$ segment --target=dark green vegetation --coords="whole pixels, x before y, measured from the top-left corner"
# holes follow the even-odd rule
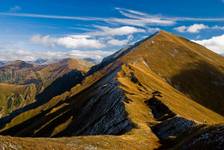
[[[19,149],[32,149],[31,147],[38,149],[128,149],[192,149],[205,148],[218,149],[223,146],[224,140],[223,127],[224,120],[223,113],[224,109],[223,88],[224,58],[199,45],[185,39],[160,30],[160,32],[126,49],[124,49],[104,59],[102,63],[93,67],[82,81],[74,86],[69,84],[66,77],[64,81],[59,78],[46,89],[45,98],[49,90],[57,93],[49,95],[49,99],[37,105],[28,105],[23,111],[19,111],[1,119],[0,122],[0,134],[5,136],[0,137],[0,142],[3,148],[8,148],[10,144],[15,146]],[[57,86],[63,83],[67,85],[61,89]],[[202,147],[206,140],[208,147]],[[33,137],[46,137],[44,138],[31,138]],[[6,137],[8,135],[17,137]],[[52,96],[56,94],[60,94],[57,96]],[[213,136],[218,138],[213,139]]]

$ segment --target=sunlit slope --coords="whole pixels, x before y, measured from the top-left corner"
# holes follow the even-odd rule
[[[108,136],[84,137],[86,136],[57,139],[49,139],[46,141],[48,146],[57,147],[59,142],[65,150],[70,148],[69,143],[72,143],[74,148],[81,149],[90,146],[97,147],[97,149],[114,149],[118,148],[143,149],[151,149],[158,148],[160,145],[159,140],[150,128],[150,124],[155,124],[158,122],[155,118],[151,109],[144,103],[151,98],[154,91],[160,91],[162,96],[160,99],[172,111],[177,115],[196,122],[199,124],[205,123],[210,124],[220,123],[224,121],[223,117],[198,104],[185,96],[172,87],[151,70],[143,61],[138,60],[134,62],[123,65],[119,68],[114,70],[89,87],[74,95],[75,91],[79,89],[79,86],[75,87],[69,92],[54,98],[46,104],[38,108],[22,114],[13,119],[9,124],[5,126],[1,133],[5,134],[9,134],[17,136],[60,136],[98,134],[107,134],[108,129],[112,131],[116,131],[117,127],[121,129],[127,129],[127,127],[115,122],[120,118],[126,119],[130,124],[132,129],[125,132],[121,135],[117,136]],[[1,137],[26,149],[32,140],[15,138],[15,140],[5,137]],[[118,93],[123,99],[124,108],[116,109],[119,113],[109,111],[119,107],[120,104],[113,105],[117,100],[117,98],[111,95],[117,95]],[[45,142],[42,139],[35,141],[30,145],[37,145]],[[27,123],[21,123],[22,126],[14,126],[17,124],[21,124],[18,122],[24,122],[25,118],[32,118]],[[104,118],[109,118],[108,122],[99,123]],[[109,85],[116,81],[118,84],[115,86]],[[127,113],[127,116],[122,114],[123,110]],[[115,93],[109,93],[112,88]],[[101,99],[97,98],[102,94]],[[110,112],[108,117],[107,111]],[[71,130],[75,128],[78,130]],[[107,128],[107,130],[100,130]],[[87,81],[82,84],[88,83]],[[122,93],[119,92],[121,89]]]
[[[3,116],[10,113],[15,110],[33,102],[34,102],[35,97],[36,93],[36,89],[34,85],[30,84],[31,85],[16,85],[12,84],[0,83],[0,112],[1,116]]]
[[[17,85],[31,84],[31,83],[36,85],[39,94],[41,92],[53,82],[58,78],[63,76],[64,75],[69,73],[74,70],[79,71],[83,73],[88,71],[88,70],[92,65],[92,64],[82,60],[75,59],[71,59],[67,58],[69,59],[64,59],[58,62],[46,65],[40,65],[32,64],[22,61],[15,61],[8,64],[0,68],[0,82],[2,83],[19,84]]]
[[[2,67],[0,67],[0,101],[1,113],[2,117],[10,113],[31,103],[36,102],[41,102],[47,101],[53,97],[62,93],[68,90],[78,83],[81,82],[84,77],[84,75],[92,65],[91,63],[82,60],[74,59],[63,59],[61,61],[46,65],[36,65],[32,64],[22,61],[16,61],[9,63]]]
[[[76,129],[73,134],[72,134],[71,130],[75,126],[85,122],[87,123],[92,119],[98,115],[102,115],[97,111],[103,111],[97,107],[103,108],[106,112],[112,105],[108,105],[120,97],[121,101],[124,98],[132,98],[137,104],[132,105],[130,106],[138,107],[138,103],[141,105],[145,107],[141,109],[133,109],[133,111],[127,111],[129,108],[129,102],[125,109],[129,115],[133,113],[138,114],[135,110],[141,110],[147,114],[148,114],[147,107],[144,102],[151,97],[153,92],[158,90],[162,93],[163,97],[162,101],[176,113],[184,117],[192,120],[196,120],[201,122],[205,121],[208,123],[217,123],[223,121],[223,117],[194,102],[176,90],[163,80],[150,69],[143,60],[138,60],[118,68],[109,72],[102,78],[99,75],[100,80],[91,85],[86,81],[93,79],[97,74],[93,75],[85,80],[82,85],[79,85],[75,87],[70,91],[54,98],[47,103],[35,109],[23,113],[13,119],[10,123],[5,126],[3,130],[13,127],[13,128],[6,132],[13,134],[14,130],[19,131],[17,135],[34,136],[41,136],[42,134],[46,136],[53,136],[62,132],[61,135],[66,135],[86,134],[85,129],[81,132],[82,127]],[[89,87],[82,89],[82,88],[86,83]],[[102,105],[93,105],[96,103],[102,103]],[[133,75],[137,80],[133,82]],[[81,119],[77,122],[77,117]],[[124,110],[123,106],[120,110]],[[38,123],[34,121],[38,119]],[[114,66],[110,66],[111,69]],[[132,122],[134,118],[131,118]],[[18,130],[22,128],[24,130]],[[188,111],[185,110],[187,107]],[[83,116],[83,118],[78,115]],[[70,129],[69,126],[72,126]],[[87,124],[86,128],[88,128]],[[142,117],[135,117],[140,118]]]
[[[59,142],[64,149],[71,149],[70,145],[76,149],[84,149],[90,147],[100,149],[154,149],[162,146],[166,148],[170,148],[169,143],[177,147],[183,143],[192,141],[192,136],[202,136],[200,131],[204,132],[203,127],[209,128],[218,124],[223,124],[224,118],[219,114],[209,109],[204,100],[199,101],[203,105],[197,104],[198,99],[192,99],[189,97],[195,97],[194,92],[190,86],[188,92],[180,90],[182,85],[188,88],[186,83],[192,81],[195,86],[199,86],[198,93],[203,94],[204,86],[211,83],[202,77],[193,75],[197,80],[187,78],[186,81],[178,80],[182,84],[177,86],[173,81],[173,77],[186,69],[193,69],[190,67],[197,67],[199,62],[203,61],[215,67],[222,73],[222,63],[216,64],[224,58],[211,52],[203,47],[186,40],[162,31],[153,36],[144,40],[129,48],[121,51],[107,58],[100,64],[96,66],[89,72],[89,76],[85,78],[82,82],[71,89],[71,90],[53,98],[44,104],[19,114],[9,120],[0,119],[0,135],[7,135],[25,137],[67,137],[56,139],[45,139],[41,138],[35,141],[31,138],[17,138],[1,137],[2,143],[5,141],[18,145],[25,149],[31,145],[37,145],[41,144],[42,148],[56,148]],[[175,57],[169,53],[167,53],[177,48]],[[205,68],[203,73],[210,72]],[[212,105],[217,101],[209,101]],[[218,90],[216,95],[222,95]],[[221,74],[217,80],[223,78]],[[218,111],[218,108],[211,108]],[[73,137],[78,134],[80,137]],[[209,90],[209,86],[204,89]],[[47,146],[42,143],[47,143]],[[190,63],[194,66],[189,65]]]
[[[150,69],[164,79],[178,90],[182,92],[197,102],[206,107],[221,114],[224,114],[224,61],[223,57],[201,46],[181,37],[178,37],[164,31],[160,31],[159,33],[148,39],[142,42],[136,47],[132,49],[125,55],[120,59],[123,63],[134,60],[143,59]]]

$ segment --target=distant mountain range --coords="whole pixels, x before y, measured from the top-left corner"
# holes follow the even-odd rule
[[[86,61],[73,59],[64,59],[57,62],[49,64],[42,64],[44,61],[39,60],[38,62],[40,64],[22,61],[18,60],[16,61],[8,62],[0,68],[0,84],[0,88],[6,92],[1,92],[0,97],[2,103],[1,115],[9,113],[14,110],[31,103],[36,100],[45,101],[42,99],[48,99],[45,97],[43,97],[45,90],[49,90],[52,84],[56,86],[54,90],[47,94],[48,98],[55,96],[60,93],[60,88],[65,88],[64,84],[56,85],[55,84],[59,79],[62,80],[69,75],[70,79],[66,79],[70,84],[69,88],[82,80],[81,79],[84,77],[85,72],[89,69],[92,64]],[[13,104],[15,100],[20,99],[21,102],[12,106],[6,106],[8,100],[14,98]],[[19,90],[22,88],[27,90]],[[19,93],[18,91],[23,91]]]
[[[142,150],[159,149],[223,149],[224,143],[224,58],[202,46],[191,41],[164,31],[160,31],[149,37],[127,48],[121,50],[112,55],[107,57],[99,64],[92,66],[88,62],[68,59],[49,65],[37,65],[19,61],[6,65],[0,69],[1,83],[25,85],[30,84],[35,85],[37,91],[35,103],[27,105],[16,110],[4,117],[0,118],[0,144],[4,144],[4,140],[12,144],[20,145],[24,149],[29,149],[30,145],[43,149],[53,148],[70,149],[138,149]],[[10,100],[10,103],[17,105],[18,101]],[[32,137],[39,137],[38,139]]]
[[[5,61],[0,61],[0,67],[4,66],[6,63]]]

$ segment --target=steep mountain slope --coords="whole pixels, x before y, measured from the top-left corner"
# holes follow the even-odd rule
[[[121,53],[120,55],[125,55],[119,60],[121,63],[125,63],[128,61],[133,61],[139,59],[144,60],[147,65],[157,74],[168,82],[178,90],[182,92],[199,103],[223,115],[224,113],[224,92],[223,94],[224,86],[224,58],[221,56],[207,49],[206,48],[181,37],[174,36],[164,31],[160,31],[159,34],[154,35],[138,43],[132,47],[117,53]],[[117,58],[116,52],[115,54],[105,59],[103,64],[101,64],[93,68],[97,68],[101,66],[105,66]]]
[[[23,61],[18,61],[11,62],[0,68],[0,82],[3,83],[20,84],[25,84],[35,76],[35,72],[34,74],[32,67],[33,69],[34,65],[27,63]],[[26,77],[26,81],[25,79]]]
[[[1,68],[0,69],[0,82],[2,82],[1,87],[1,95],[0,99],[2,103],[0,106],[5,108],[2,114],[3,116],[19,108],[21,108],[19,111],[24,111],[21,107],[29,104],[35,102],[35,106],[39,105],[47,101],[53,97],[62,93],[68,90],[76,84],[82,81],[85,73],[92,64],[82,60],[69,59],[65,59],[58,62],[52,64],[46,65],[36,65],[32,64],[22,61],[16,61],[9,63]],[[10,111],[6,104],[10,102],[12,98],[21,101],[20,99],[24,99],[24,95],[26,98],[29,90],[29,94],[32,98],[31,100],[29,95],[28,100],[22,100],[25,102],[13,108],[10,107]]]
[[[0,135],[7,135],[24,137],[67,137],[56,139],[39,139],[35,141],[31,138],[18,138],[0,137],[0,143],[6,147],[11,144],[21,148],[22,149],[29,148],[29,145],[38,145],[39,148],[51,148],[72,149],[153,149],[161,147],[170,148],[174,146],[182,146],[181,142],[191,143],[193,134],[197,140],[205,131],[203,127],[214,130],[211,125],[224,122],[224,117],[199,104],[190,98],[195,96],[189,92],[189,98],[177,87],[170,81],[175,75],[190,67],[189,63],[195,64],[199,61],[206,62],[221,71],[222,63],[217,63],[224,59],[198,45],[162,31],[146,39],[127,49],[124,49],[105,59],[101,64],[92,68],[88,76],[79,84],[74,87],[69,91],[57,96],[40,106],[32,108],[9,119],[4,118],[0,120]],[[206,85],[210,85],[210,81],[203,82],[199,76],[194,76],[198,79],[191,83],[201,87]],[[170,53],[173,49],[178,49],[175,57]],[[71,137],[69,136],[82,135],[81,137]],[[202,99],[199,103],[206,104]],[[99,135],[97,136],[84,136],[86,135]],[[217,91],[217,95],[223,94]],[[222,74],[218,77],[223,78]],[[166,144],[171,142],[172,145]],[[212,58],[217,59],[213,61]]]
[[[0,68],[0,82],[3,83],[19,84],[22,85],[26,84],[30,84],[32,83],[36,85],[38,92],[40,92],[58,78],[63,76],[63,75],[68,73],[71,71],[75,70],[83,72],[86,72],[91,65],[91,64],[87,62],[82,60],[70,59],[64,59],[60,61],[52,64],[46,65],[37,65],[18,60],[10,63]]]
[[[0,113],[1,117],[12,112],[14,110],[23,107],[28,104],[32,103],[34,101],[36,93],[35,88],[35,86],[31,84],[29,85],[17,85],[2,83],[0,83]]]

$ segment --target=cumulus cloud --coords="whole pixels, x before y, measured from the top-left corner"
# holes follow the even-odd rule
[[[42,44],[44,45],[53,47],[54,46],[62,46],[66,48],[78,49],[81,48],[93,48],[97,49],[105,47],[105,45],[98,40],[94,39],[89,36],[83,35],[71,35],[63,37],[55,38],[57,37],[52,37],[48,35],[46,36],[36,35],[31,38],[31,41],[38,44]]]
[[[127,39],[124,40],[120,40],[113,38],[107,41],[107,44],[114,46],[124,46],[129,44],[133,39],[134,38],[133,35],[129,35]]]
[[[94,26],[100,31],[93,32],[88,34],[102,36],[117,36],[128,35],[136,33],[146,32],[145,31],[144,29],[137,28],[132,26],[128,26],[114,27],[115,28],[104,26]]]
[[[49,35],[36,35],[32,36],[31,41],[34,43],[44,45],[50,47],[62,46],[63,47],[69,49],[100,49],[105,48],[109,46],[122,46],[128,44],[129,41],[133,39],[133,34],[138,33],[148,32],[143,29],[135,27],[129,26],[114,27],[102,26],[94,26],[96,27],[96,31],[92,32],[86,32],[82,34],[73,35],[69,35],[62,37],[53,37]],[[125,39],[124,35],[125,36],[127,37]]]
[[[208,29],[211,30],[224,30],[224,26],[220,26],[214,25],[216,26],[210,26],[202,24],[192,24],[194,25],[186,26],[180,26],[173,29],[179,32],[180,32],[184,33],[182,32],[194,33],[198,33],[202,30]]]
[[[182,32],[197,33],[201,31],[202,30],[210,28],[206,25],[202,24],[194,24],[190,26],[180,26],[173,29],[177,30],[175,31]]]
[[[209,29],[218,30],[224,30],[224,26],[220,26],[214,25],[216,26],[209,27]]]
[[[50,60],[54,59],[73,58],[80,58],[78,59],[90,58],[99,61],[105,57],[113,53],[115,51],[104,51],[100,50],[90,51],[77,50],[63,51],[40,51],[19,49],[15,49],[1,50],[1,47],[0,49],[0,60],[2,60],[11,61],[16,60],[33,61],[39,58],[47,59]]]
[[[107,43],[111,45],[118,46],[122,46],[128,44],[128,40],[122,40],[112,39],[107,42]]]
[[[219,54],[224,54],[224,33],[223,35],[217,36],[215,36],[209,39],[199,40],[193,41],[200,44],[215,52]]]

